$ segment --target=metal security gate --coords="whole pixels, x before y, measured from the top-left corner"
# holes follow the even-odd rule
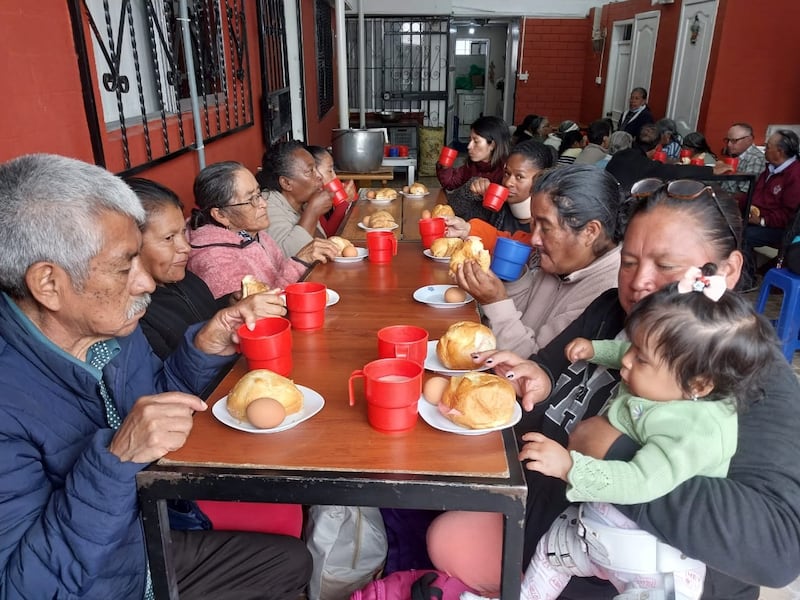
[[[285,14],[283,0],[258,0],[259,44],[262,72],[262,86],[261,107],[264,126],[263,134],[265,143],[268,147],[273,143],[285,137],[291,131],[292,123],[290,87]]]
[[[366,102],[365,111],[393,110],[398,111],[419,111],[424,113],[424,124],[430,126],[444,126],[446,118],[449,20],[438,18],[408,20],[393,18],[365,18],[365,68]],[[349,105],[351,109],[359,109],[358,90],[358,44],[349,42],[347,59]],[[356,18],[348,18],[346,23],[348,40],[358,40],[358,26]]]

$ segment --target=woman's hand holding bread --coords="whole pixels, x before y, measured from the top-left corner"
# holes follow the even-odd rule
[[[537,363],[520,357],[514,353],[507,351],[490,351],[475,353],[472,358],[474,366],[484,365],[491,366],[496,374],[507,379],[515,389],[517,396],[521,397],[521,403],[524,410],[531,411],[536,404],[548,398],[552,390],[552,384],[548,375]]]

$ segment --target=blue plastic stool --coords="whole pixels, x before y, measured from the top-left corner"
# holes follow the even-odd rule
[[[756,307],[758,313],[763,314],[765,309],[771,286],[783,290],[783,298],[779,316],[777,320],[772,322],[781,341],[783,354],[791,364],[794,352],[800,348],[800,276],[794,274],[786,269],[773,268],[768,271],[764,277]]]

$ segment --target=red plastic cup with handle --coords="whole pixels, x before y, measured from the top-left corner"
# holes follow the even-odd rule
[[[442,166],[447,168],[452,167],[458,155],[457,151],[446,146],[442,148],[438,161]]]
[[[492,182],[487,188],[483,198],[482,206],[497,213],[502,207],[509,195],[509,190],[503,186]]]
[[[348,199],[348,195],[341,180],[337,177],[324,184],[325,189],[333,194],[333,203],[335,207],[341,204],[346,203]]]

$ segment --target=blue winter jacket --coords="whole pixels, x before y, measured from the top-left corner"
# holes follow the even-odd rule
[[[27,320],[5,295],[0,293],[0,564],[2,568],[0,595],[2,599],[76,598],[141,600],[145,592],[146,552],[137,501],[135,475],[147,465],[121,461],[107,450],[114,432],[107,425],[97,381],[81,363],[44,338]],[[199,326],[188,329],[183,345],[163,363],[153,354],[139,327],[128,337],[118,339],[122,351],[105,367],[104,378],[123,420],[139,397],[166,391],[200,392],[232,357],[211,357],[200,352],[190,343]]]

